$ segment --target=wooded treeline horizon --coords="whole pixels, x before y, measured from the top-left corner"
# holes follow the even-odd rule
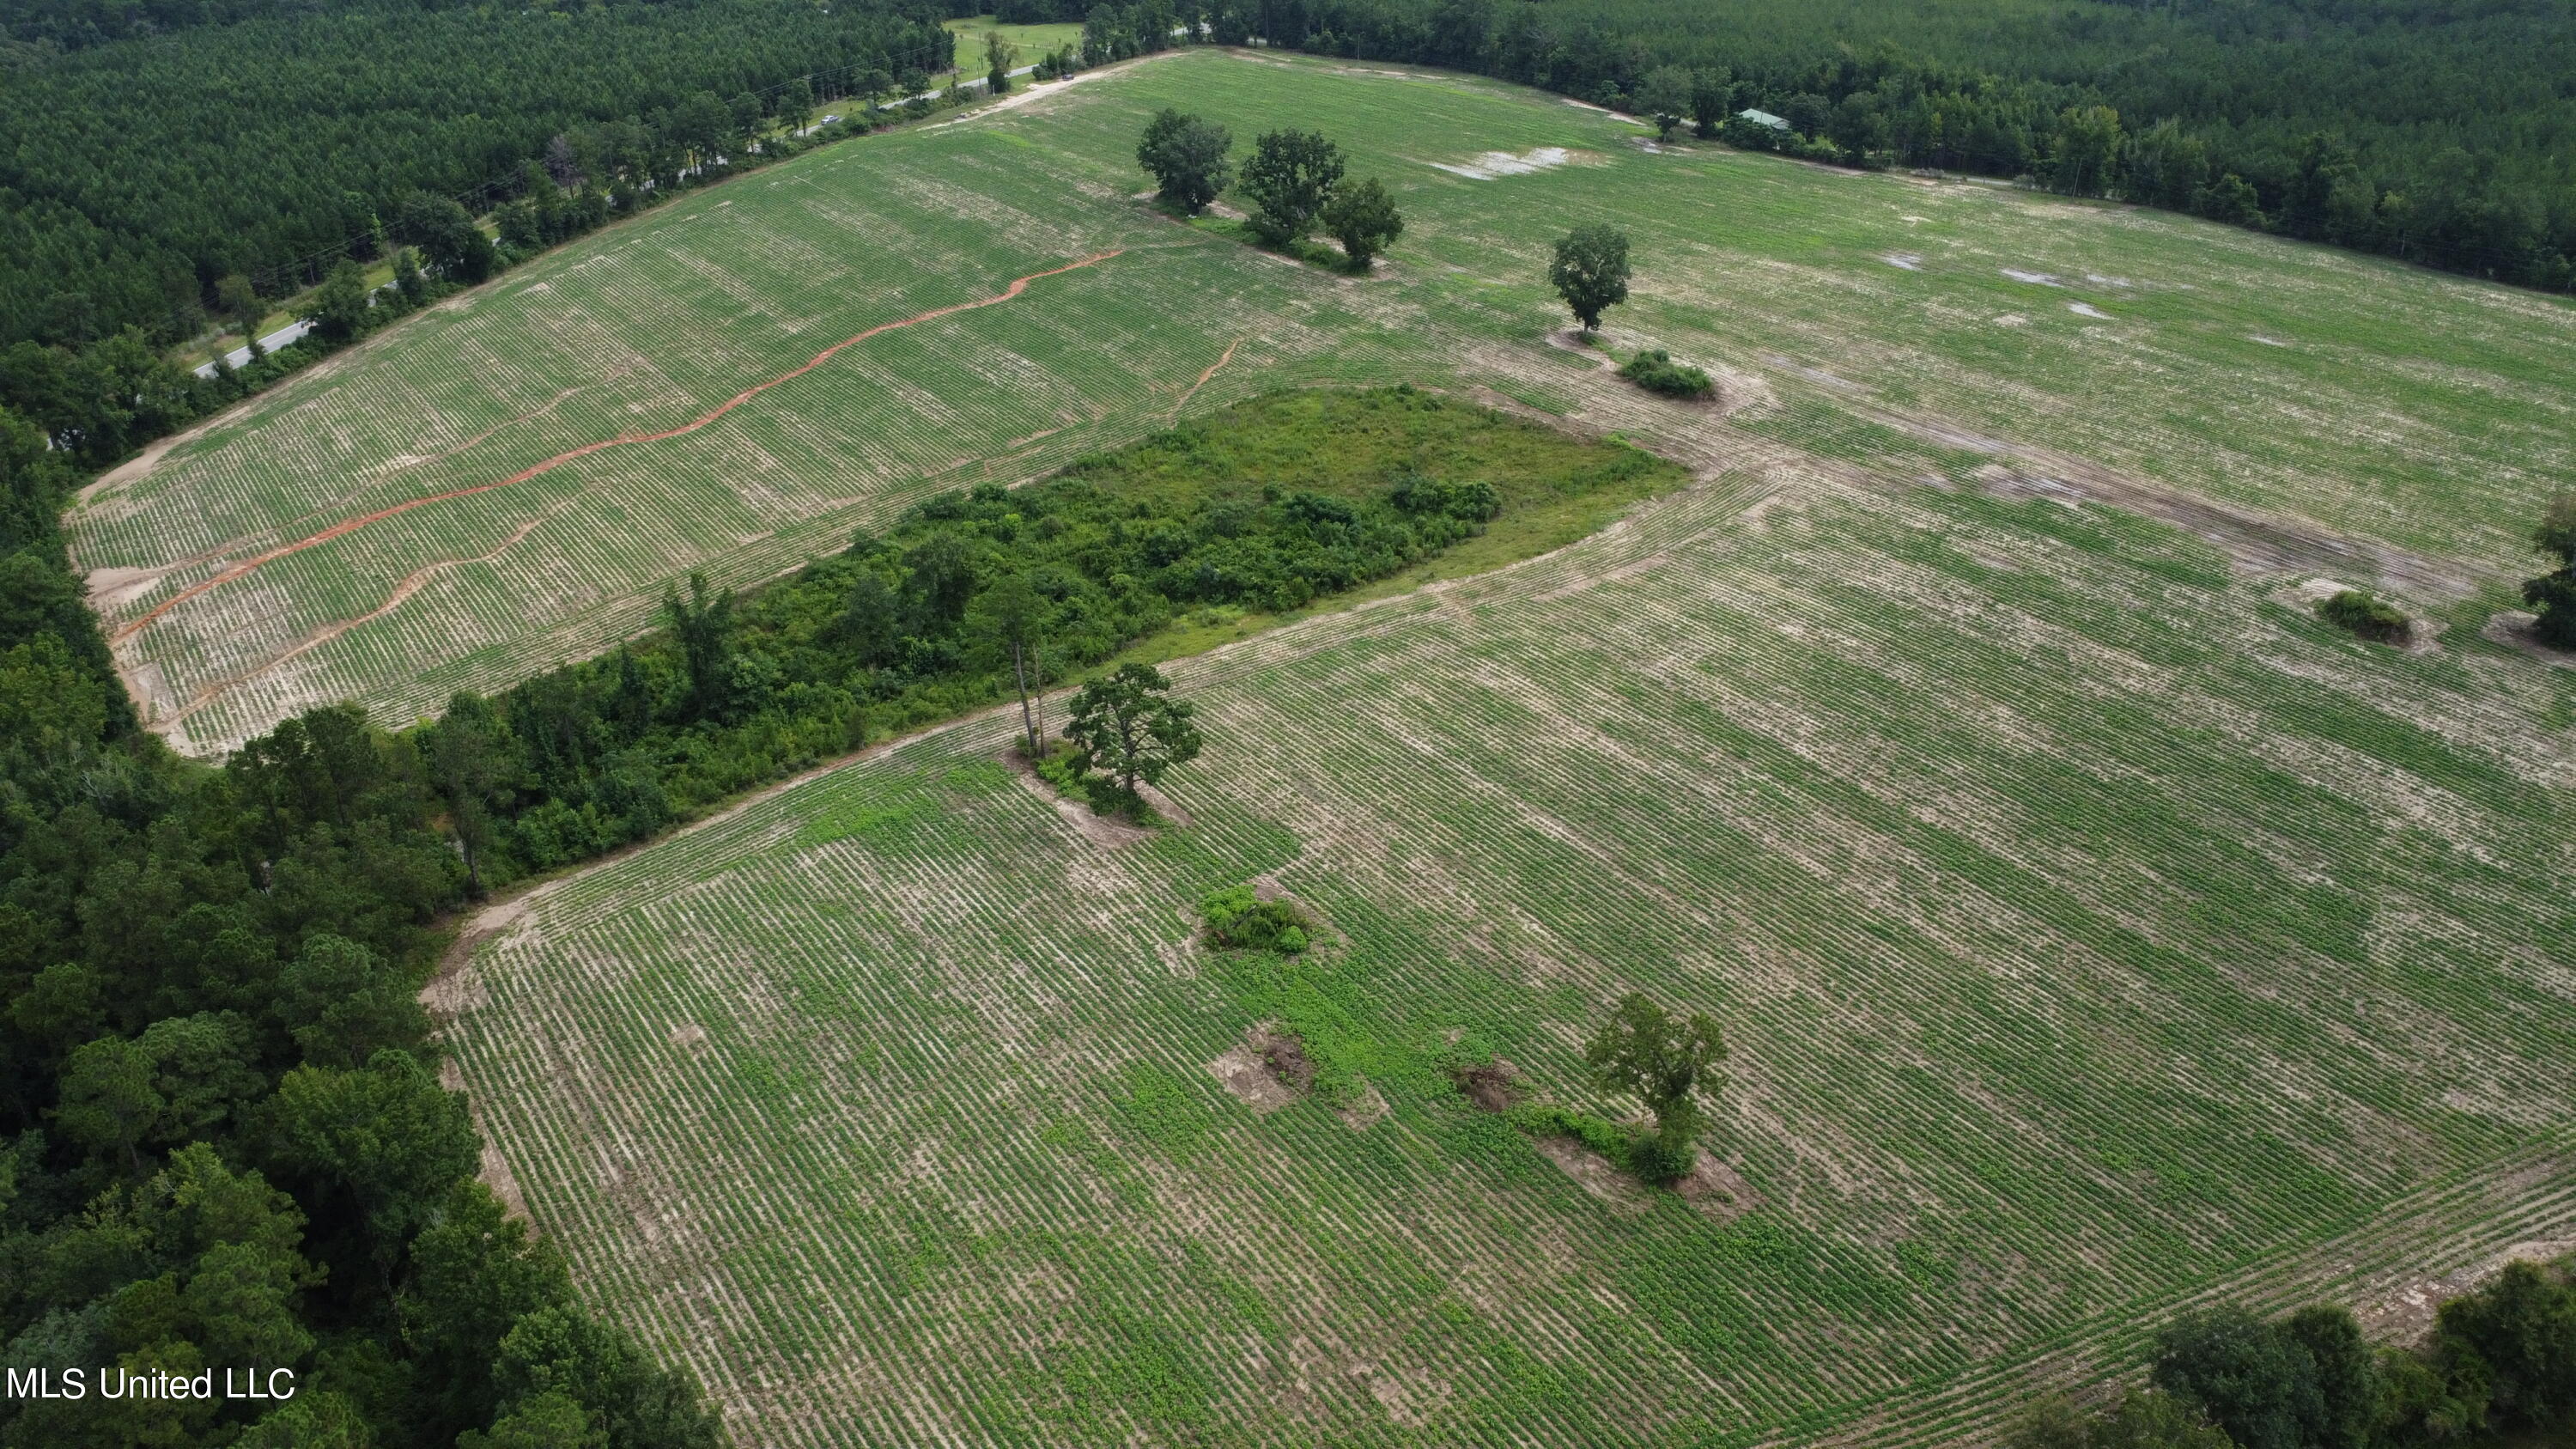
[[[2124,199],[2553,291],[2576,286],[2576,85],[2551,62],[2576,44],[2576,16],[2543,0],[2499,0],[2427,10],[2386,0],[2048,6],[1997,0],[1974,11],[1755,0],[1190,0],[1121,7],[1062,0],[1000,0],[1003,21],[1087,21],[1087,64],[1163,47],[1175,27],[1219,41],[1466,69],[1620,108],[1644,108],[1658,77],[1686,76],[1704,136],[1733,111],[1756,107],[1788,119],[1792,137],[1738,128],[1729,138],[1841,164],[1941,168]],[[760,0],[631,0],[578,10],[449,8],[388,0],[310,8],[262,0],[7,0],[0,26],[0,340],[79,347],[134,327],[154,346],[195,335],[223,314],[219,283],[246,273],[274,297],[319,279],[295,265],[340,247],[366,257],[406,193],[468,194],[545,157],[555,137],[623,128],[635,175],[671,169],[699,147],[815,99],[800,77],[849,76],[853,92],[927,78],[950,43],[936,24],[973,1],[873,3],[832,10]]]

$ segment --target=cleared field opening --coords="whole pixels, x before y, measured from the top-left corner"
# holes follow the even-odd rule
[[[772,575],[936,489],[1033,476],[1083,452],[1282,383],[1396,381],[1490,387],[1543,410],[1663,429],[1716,456],[1787,447],[1883,468],[1904,430],[1949,450],[1933,471],[2066,454],[2138,482],[2420,552],[2436,601],[2485,592],[2522,565],[2516,531],[2567,467],[2576,328],[2566,304],[2176,219],[1983,187],[1851,175],[1709,148],[1644,150],[1637,129],[1592,111],[1480,81],[1275,57],[1194,52],[1122,68],[997,115],[844,144],[700,194],[539,261],[284,386],[102,487],[71,520],[76,557],[117,585],[102,596],[112,630],[243,561],[360,515],[493,481],[599,439],[669,428],[867,328],[998,291],[1007,281],[1109,249],[1123,255],[995,306],[877,338],[688,437],[594,455],[516,486],[420,507],[209,588],[124,639],[120,655],[159,727],[189,749],[222,749],[307,704],[347,696],[393,722],[633,633],[668,577],[695,566],[735,583]],[[1395,191],[1410,228],[1381,277],[1356,283],[1171,225],[1134,203],[1133,137],[1163,104],[1203,111],[1249,138],[1289,122],[1325,130]],[[1614,401],[1586,361],[1540,341],[1560,320],[1540,278],[1545,242],[1577,220],[1627,226],[1645,263],[1634,303],[1612,317],[1615,343],[1651,342],[1726,371],[1738,410],[1728,425]],[[1468,178],[1486,153],[1551,153],[1565,163]]]
[[[2576,687],[2520,657],[2474,646],[2418,656],[2354,644],[2232,576],[2216,550],[2114,511],[1927,491],[1895,498],[1782,464],[1650,504],[1622,527],[1520,568],[1285,629],[1182,668],[1211,744],[1170,786],[1193,826],[1119,850],[1090,843],[996,761],[1008,724],[976,722],[818,780],[546,893],[447,990],[477,1108],[594,1300],[703,1372],[748,1443],[1750,1443],[1838,1434],[1885,1443],[1976,1437],[2018,1390],[2015,1363],[2103,1363],[2159,1307],[2233,1279],[2274,1300],[2444,1270],[2517,1241],[2570,1235],[2576,1180],[2561,1134],[2576,1088],[2566,847]],[[1593,1196],[1430,1067],[1453,1031],[1488,1039],[1546,1096],[1584,1106],[1579,1039],[1625,988],[1717,1014],[1736,1050],[1711,1141],[1763,1199],[1726,1223],[1665,1197]],[[1362,1063],[1391,1115],[1360,1131],[1313,1099],[1262,1116],[1226,1094],[1206,1065],[1274,1015]],[[1336,944],[1287,977],[1201,953],[1184,903],[1209,888],[1266,874],[1320,914]]]

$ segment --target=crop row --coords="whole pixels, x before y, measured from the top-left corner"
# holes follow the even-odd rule
[[[492,1000],[459,1024],[468,1081],[542,1223],[561,1234],[588,1292],[697,1366],[762,1442],[1290,1441],[1639,1443],[1667,1434],[1729,1443],[1879,1421],[1890,1439],[1937,1439],[2013,1392],[1977,1368],[2101,1345],[2097,1372],[2118,1371],[2116,1324],[2237,1274],[2270,1299],[2338,1274],[2318,1245],[2351,1234],[2353,1261],[2447,1269],[2492,1249],[2484,1223],[2561,1221],[2566,1197],[2547,1175],[2463,1189],[2461,1174],[2531,1149],[2574,1090],[2559,998],[2569,920],[2546,875],[2566,796],[2524,777],[2550,756],[2544,702],[2475,673],[2529,665],[2375,652],[2315,628],[2149,529],[2115,550],[2075,546],[2057,506],[1884,499],[1778,477],[1779,495],[1746,513],[1741,489],[1678,497],[1575,549],[1447,592],[1305,623],[1187,668],[1211,748],[1170,783],[1192,827],[1122,852],[1089,845],[993,761],[1006,728],[969,724],[564,885],[477,967]],[[1712,1138],[1767,1200],[1729,1225],[1662,1198],[1635,1213],[1592,1199],[1499,1122],[1467,1110],[1428,1063],[1454,1032],[1491,1043],[1552,1100],[1617,1113],[1584,1086],[1576,1044],[1627,988],[1717,1014],[1734,1048]],[[1330,1002],[1394,1115],[1359,1133],[1311,1102],[1255,1118],[1204,1070],[1248,1024],[1244,978],[1192,946],[1184,901],[1268,873],[1328,923],[1310,999]]]

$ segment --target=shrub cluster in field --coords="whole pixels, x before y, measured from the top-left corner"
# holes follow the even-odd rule
[[[2479,1291],[2442,1303],[2431,1338],[2419,1346],[2371,1348],[2350,1311],[2318,1304],[2273,1321],[2233,1305],[2202,1309],[2165,1325],[2155,1336],[2147,1390],[2133,1391],[2108,1409],[2087,1414],[2056,1398],[2039,1403],[2006,1440],[2006,1449],[2411,1449],[2484,1443],[2555,1442],[2576,1422],[2576,1283],[2565,1260],[2550,1268],[2515,1262]]]
[[[1640,350],[1620,370],[1620,375],[1653,392],[1680,398],[1704,398],[1714,391],[1713,381],[1705,371],[1693,366],[1673,362],[1668,352],[1662,349]]]
[[[1260,901],[1249,886],[1236,886],[1208,894],[1199,904],[1210,944],[1221,949],[1273,950],[1286,954],[1300,953],[1309,947],[1309,922],[1294,905],[1281,901]]]
[[[1531,434],[1523,425],[1409,389],[1265,399],[1013,491],[994,484],[925,501],[887,531],[743,599],[697,586],[666,599],[664,631],[635,645],[536,677],[492,700],[462,694],[419,739],[480,883],[558,866],[651,834],[725,797],[885,734],[952,715],[1100,661],[1198,608],[1292,609],[1393,573],[1479,532],[1503,509],[1503,492],[1485,478],[1453,474],[1492,461],[1512,486],[1571,494],[1660,465],[1634,450]],[[1033,761],[1064,789],[1126,814],[1143,814],[1124,783],[1092,779],[1060,757]]]
[[[2410,621],[2401,610],[2363,591],[2342,590],[2324,601],[2317,610],[2320,618],[2361,638],[2384,643],[2403,643],[2410,635]]]

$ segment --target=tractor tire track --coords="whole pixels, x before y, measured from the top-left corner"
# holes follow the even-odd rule
[[[704,429],[753,397],[815,370],[843,350],[882,334],[948,316],[992,306],[1016,298],[1034,281],[1091,266],[1121,255],[1123,247],[1017,278],[996,295],[924,311],[913,316],[876,325],[819,352],[806,363],[751,386],[682,425],[650,433],[626,433],[567,450],[501,480],[420,497],[345,520],[299,540],[269,550],[219,572],[179,592],[113,633],[110,643],[123,644],[177,606],[284,557],[344,537],[370,525],[428,505],[509,487],[542,475],[562,465],[620,446],[668,440]]]

